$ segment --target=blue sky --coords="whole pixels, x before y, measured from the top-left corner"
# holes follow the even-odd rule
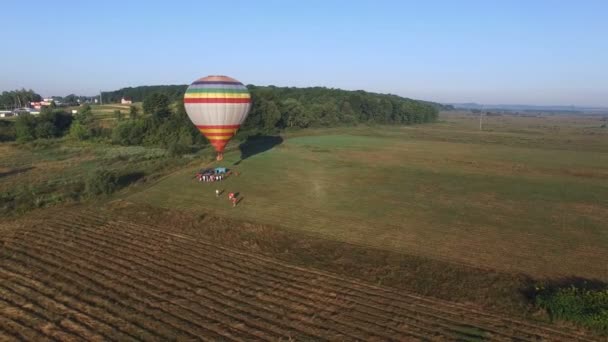
[[[333,1],[158,1],[10,1],[0,4],[0,36],[4,45],[0,50],[0,90],[29,87],[44,95],[94,94],[99,90],[113,90],[127,86],[162,84],[187,84],[199,77],[211,74],[226,74],[248,84],[290,86],[322,86],[393,93],[404,96],[442,102],[472,102],[498,104],[543,104],[608,106],[608,1]]]

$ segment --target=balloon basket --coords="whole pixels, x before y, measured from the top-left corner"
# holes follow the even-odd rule
[[[216,158],[217,161],[219,161],[223,160],[223,154],[222,152],[218,152]]]

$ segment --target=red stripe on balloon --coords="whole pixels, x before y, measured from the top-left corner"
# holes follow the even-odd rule
[[[209,139],[211,145],[214,146],[215,150],[218,152],[223,152],[228,142],[228,140],[221,140]]]
[[[185,98],[183,103],[249,103],[251,102],[250,98]]]

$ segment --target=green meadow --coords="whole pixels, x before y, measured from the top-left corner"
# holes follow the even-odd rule
[[[264,223],[340,241],[478,267],[525,273],[540,277],[571,276],[608,280],[608,130],[601,129],[601,117],[544,116],[534,117],[497,116],[484,118],[484,131],[479,131],[477,117],[458,113],[443,113],[439,123],[410,127],[377,126],[313,130],[287,133],[281,139],[270,137],[254,140],[244,147],[234,143],[223,161],[186,167],[139,191],[123,195],[130,201],[228,217],[253,222]],[[240,173],[220,183],[202,183],[193,178],[198,168],[224,166]],[[227,192],[237,192],[241,200],[235,209],[226,198]],[[215,189],[226,191],[219,199],[215,197]]]

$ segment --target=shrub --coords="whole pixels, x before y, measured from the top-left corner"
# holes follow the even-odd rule
[[[546,289],[542,287],[537,288],[536,304],[545,309],[553,319],[567,320],[598,331],[602,333],[608,333],[608,288],[598,289],[587,289],[574,286],[551,289]]]
[[[0,142],[7,141],[14,141],[16,138],[14,123],[13,121],[4,120],[0,120]]]
[[[29,114],[21,114],[17,119],[15,123],[15,127],[16,139],[19,142],[25,142],[34,140],[36,135],[36,118]]]
[[[113,172],[106,170],[97,170],[90,174],[86,181],[85,186],[85,192],[90,195],[94,195],[109,194],[113,192],[117,189],[118,185],[118,177]]]
[[[77,121],[75,121],[70,127],[69,136],[72,138],[79,140],[85,140],[89,138],[90,137],[90,133],[89,131],[84,125]]]
[[[36,125],[35,132],[36,138],[39,138],[46,139],[55,137],[57,134],[55,126],[50,122],[49,121],[46,121],[39,123]]]
[[[113,143],[123,145],[136,145],[141,144],[144,137],[146,131],[144,123],[140,120],[130,120],[128,121],[124,121],[122,122],[112,130],[112,139]]]

